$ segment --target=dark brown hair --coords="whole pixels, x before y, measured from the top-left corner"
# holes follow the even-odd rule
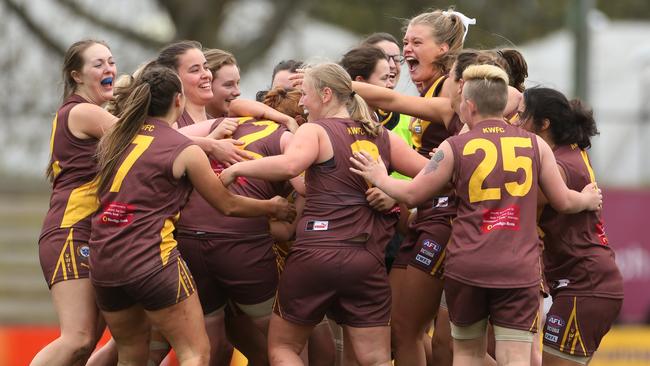
[[[106,43],[102,41],[87,39],[88,40],[83,40],[73,43],[67,50],[64,56],[64,60],[62,68],[62,73],[64,85],[63,100],[64,100],[71,96],[76,90],[77,84],[71,74],[74,71],[80,72],[84,63],[82,53],[94,44],[101,44],[110,49]]]
[[[455,69],[451,71],[456,82],[462,78],[463,73],[470,65],[490,65],[497,66],[503,69],[505,64],[496,57],[495,53],[470,49],[466,49],[459,53],[456,58]]]
[[[525,90],[524,82],[528,75],[528,68],[526,60],[520,52],[514,49],[501,49],[495,51],[497,55],[505,61],[505,70],[508,74],[510,82],[510,86],[512,86],[521,92]]]
[[[362,77],[365,81],[369,79],[376,67],[377,63],[381,60],[386,60],[387,58],[386,54],[379,47],[365,45],[354,48],[343,55],[343,56],[339,63],[348,73],[353,81],[358,76]]]
[[[392,34],[384,32],[377,32],[369,35],[362,41],[361,45],[375,45],[383,41],[387,41],[395,44],[399,46],[400,43],[397,40]]]
[[[590,139],[599,133],[593,115],[593,111],[577,99],[569,101],[562,93],[554,89],[537,87],[526,89],[523,94],[525,110],[521,117],[522,121],[531,117],[535,132],[542,128],[545,119],[549,121],[549,129],[554,143],[558,145],[564,145],[577,144],[580,149],[587,149],[591,147]]]
[[[168,45],[161,50],[156,60],[158,64],[172,69],[177,71],[179,64],[179,57],[191,49],[197,49],[202,51],[202,46],[200,42],[189,40],[183,40]]]

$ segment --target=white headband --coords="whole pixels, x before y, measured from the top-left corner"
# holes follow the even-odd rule
[[[476,23],[476,19],[474,18],[469,18],[462,13],[455,11],[443,11],[443,14],[448,16],[451,15],[456,15],[461,21],[464,27],[464,29],[463,42],[464,42],[468,32],[468,29],[469,25],[475,25]]]

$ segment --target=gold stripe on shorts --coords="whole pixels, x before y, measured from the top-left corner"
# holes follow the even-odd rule
[[[68,280],[68,267],[66,264],[66,250],[70,251],[69,252],[69,260],[72,266],[72,272],[74,276],[74,280],[79,278],[77,267],[74,247],[74,243],[73,228],[70,228],[70,230],[63,247],[61,250],[58,260],[50,282],[50,286],[53,285],[54,281],[59,270],[60,267],[61,269],[64,280]]]

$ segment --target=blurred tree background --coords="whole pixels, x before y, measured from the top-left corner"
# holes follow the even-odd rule
[[[44,141],[49,135],[49,122],[59,100],[60,70],[61,58],[66,48],[76,40],[90,37],[108,41],[117,59],[120,73],[132,71],[138,64],[151,57],[165,44],[177,39],[196,39],[208,47],[222,48],[234,53],[244,74],[258,63],[287,34],[300,32],[304,25],[318,21],[337,26],[360,37],[376,31],[386,31],[401,39],[406,20],[423,11],[436,8],[446,9],[452,6],[469,16],[477,19],[477,25],[470,28],[465,47],[486,48],[501,46],[517,46],[566,26],[570,7],[576,0],[456,0],[452,2],[416,0],[195,0],[145,0],[141,1],[119,0],[0,0],[0,41],[3,51],[0,55],[0,84],[0,109],[4,117],[0,130],[0,160],[0,172],[20,173],[25,161],[37,161],[25,169],[31,176],[40,171],[36,166],[45,163],[47,151]],[[606,17],[617,19],[650,19],[650,0],[629,0],[619,1],[591,0],[597,10]]]
[[[436,8],[445,9],[452,7],[479,20],[467,40],[466,47],[486,48],[510,44],[515,45],[536,38],[563,27],[566,23],[567,10],[573,0],[457,0],[453,2],[417,0],[272,0],[265,2],[269,9],[268,14],[257,34],[243,42],[221,36],[224,29],[220,26],[237,0],[154,0],[157,7],[168,16],[173,28],[172,33],[162,36],[138,29],[125,21],[96,12],[98,1],[80,0],[50,0],[78,20],[124,37],[145,48],[156,49],[175,39],[195,39],[210,47],[219,47],[233,52],[244,70],[267,52],[294,15],[304,11],[314,18],[336,25],[360,35],[381,31],[389,32],[401,38],[405,22],[411,17],[423,11]],[[2,0],[13,16],[17,16],[28,30],[33,33],[46,48],[61,56],[68,45],[48,32],[51,23],[38,21],[20,0]],[[650,0],[595,1],[595,7],[608,17],[620,19],[650,19]]]

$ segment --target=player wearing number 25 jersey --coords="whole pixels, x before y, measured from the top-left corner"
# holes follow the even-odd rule
[[[580,193],[567,189],[557,171],[551,150],[541,139],[532,134],[505,123],[501,117],[507,101],[507,76],[502,69],[489,65],[473,65],[464,70],[459,116],[471,128],[468,133],[450,138],[443,142],[427,167],[411,182],[401,182],[390,179],[380,165],[367,156],[357,156],[355,172],[362,175],[390,195],[408,204],[415,204],[432,196],[451,180],[458,198],[458,210],[447,252],[445,292],[448,303],[454,341],[454,356],[472,357],[472,362],[481,363],[485,354],[484,342],[458,342],[484,338],[488,320],[494,325],[497,363],[507,363],[515,359],[529,362],[532,334],[535,330],[540,278],[539,257],[535,224],[537,187],[541,187],[553,206],[563,212],[597,208],[601,201],[599,192],[590,184]],[[501,351],[506,346],[509,352]]]

